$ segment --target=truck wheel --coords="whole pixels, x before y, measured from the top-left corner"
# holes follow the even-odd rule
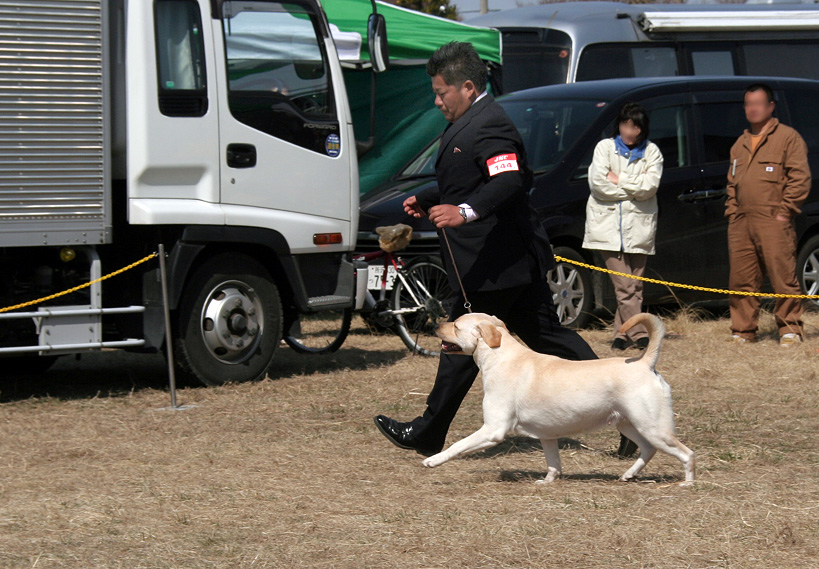
[[[582,328],[590,322],[593,303],[593,291],[590,270],[571,263],[556,261],[556,267],[549,272],[548,279],[553,296],[554,305],[562,325],[576,329]],[[585,262],[581,255],[571,248],[560,246],[554,248],[554,254],[573,261]]]
[[[219,385],[229,382],[256,381],[265,377],[282,336],[281,306],[278,291],[269,274],[261,264],[246,255],[226,254],[218,255],[204,263],[192,276],[180,302],[177,337],[175,341],[178,366],[183,375],[197,379],[206,385]]]
[[[797,277],[804,293],[810,295],[815,295],[819,294],[819,236],[814,236],[803,246],[798,255],[796,265]],[[819,299],[808,300],[814,308],[819,307]]]

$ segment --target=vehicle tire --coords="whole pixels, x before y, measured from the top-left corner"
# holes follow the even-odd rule
[[[797,277],[804,293],[810,295],[815,295],[819,294],[819,236],[814,236],[806,242],[798,254],[796,265]],[[813,308],[819,308],[819,299],[812,299],[808,301]]]
[[[410,350],[416,353],[429,356],[439,356],[441,341],[434,334],[436,326],[441,322],[448,320],[451,309],[450,304],[454,294],[449,284],[446,272],[441,262],[433,258],[417,258],[408,264],[402,271],[406,284],[400,278],[396,279],[392,297],[392,310],[418,307],[418,301],[424,305],[415,313],[399,314],[395,316],[395,331]]]
[[[353,315],[352,308],[336,310],[329,310],[300,315],[299,319],[295,321],[288,332],[284,337],[286,344],[297,353],[318,355],[335,352],[341,347],[349,332]]]
[[[270,366],[282,336],[281,306],[278,291],[268,272],[260,263],[249,257],[225,252],[210,259],[194,272],[185,288],[178,312],[177,331],[175,340],[177,365],[182,375],[197,379],[205,385],[219,385],[231,382],[255,381],[264,378]]]
[[[567,262],[556,262],[556,267],[548,273],[549,286],[552,292],[554,305],[562,325],[577,329],[582,328],[590,322],[592,316],[593,298],[593,292],[591,274],[590,270]],[[585,262],[582,256],[572,248],[563,246],[554,247],[554,255],[563,257],[572,261]]]

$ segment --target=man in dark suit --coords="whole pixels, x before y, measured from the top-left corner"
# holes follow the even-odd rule
[[[596,359],[596,355],[577,333],[561,325],[555,311],[546,275],[555,264],[547,237],[535,220],[527,198],[533,180],[521,137],[504,111],[485,90],[487,69],[470,43],[453,42],[438,49],[427,63],[427,72],[431,76],[436,105],[450,123],[442,136],[436,163],[437,188],[429,189],[407,199],[403,204],[407,213],[416,217],[427,215],[439,231],[442,253],[453,290],[462,291],[457,275],[459,271],[466,296],[473,310],[496,315],[533,350],[574,360]],[[382,415],[375,417],[377,428],[395,445],[429,456],[442,450],[449,426],[479,371],[470,355],[441,355],[435,384],[428,397],[426,413],[410,422],[402,423]],[[460,291],[454,300],[450,321],[466,313],[464,293]]]

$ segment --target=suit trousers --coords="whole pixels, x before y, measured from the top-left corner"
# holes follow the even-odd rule
[[[728,238],[730,265],[729,288],[733,290],[759,292],[766,272],[775,294],[802,294],[796,275],[796,237],[793,223],[780,221],[773,216],[739,212],[729,221]],[[760,297],[732,295],[729,300],[732,333],[750,339],[756,335],[760,306]],[[801,299],[780,299],[776,300],[774,315],[780,336],[786,333],[802,334],[802,322],[803,304]]]
[[[596,355],[586,342],[573,330],[561,325],[553,304],[551,291],[546,280],[503,290],[467,293],[473,311],[491,314],[499,318],[533,350],[571,360],[584,360],[597,359]],[[419,444],[427,448],[441,448],[444,444],[449,427],[479,371],[472,356],[441,353],[435,382],[427,400],[427,408],[423,415],[412,421]],[[463,296],[459,293],[454,299],[450,321],[466,313]]]
[[[647,331],[643,325],[636,326],[624,334],[620,333],[620,328],[628,319],[642,311],[643,291],[643,282],[639,280],[611,274],[610,276],[614,287],[617,305],[614,321],[615,338],[621,338],[625,340],[627,336],[633,340],[648,336]],[[610,270],[642,277],[644,275],[648,256],[646,254],[605,251],[600,250],[600,253],[605,263],[606,268]]]

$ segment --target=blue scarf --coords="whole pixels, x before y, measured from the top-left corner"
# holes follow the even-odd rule
[[[638,145],[633,148],[629,148],[621,139],[620,134],[615,137],[616,152],[618,155],[628,158],[630,164],[643,158],[647,146],[648,140],[644,140]]]

